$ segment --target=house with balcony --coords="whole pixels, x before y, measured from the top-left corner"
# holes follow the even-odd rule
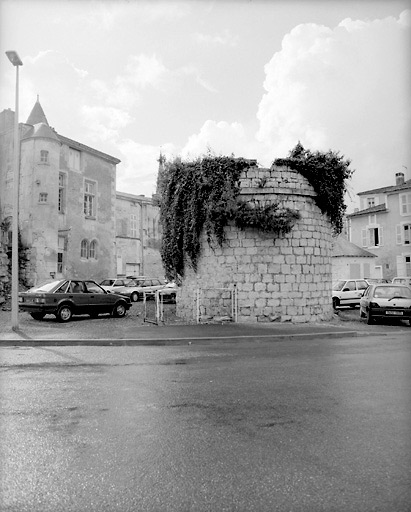
[[[404,173],[400,172],[395,174],[395,184],[380,188],[368,190],[358,194],[360,201],[360,208],[347,216],[348,233],[349,241],[366,250],[376,255],[375,268],[380,277],[391,280],[394,276],[411,276],[411,180],[404,180]]]

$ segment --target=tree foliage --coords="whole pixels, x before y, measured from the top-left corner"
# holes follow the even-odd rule
[[[344,197],[346,190],[346,182],[352,175],[354,171],[349,169],[351,162],[350,160],[344,160],[344,157],[337,152],[331,151],[323,152],[306,150],[299,141],[296,146],[289,153],[288,158],[275,160],[274,165],[285,165],[297,171],[307,179],[314,189],[317,194],[315,200],[317,205],[323,213],[327,215],[334,229],[335,234],[341,233],[343,226],[343,219],[346,208],[344,201]]]

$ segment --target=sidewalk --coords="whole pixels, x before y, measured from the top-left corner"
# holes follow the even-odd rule
[[[40,321],[29,320],[26,315],[21,321],[18,330],[12,331],[11,322],[0,322],[0,346],[17,346],[45,344],[50,345],[76,344],[83,345],[109,345],[180,344],[190,342],[224,341],[265,339],[280,340],[297,338],[304,339],[324,337],[350,337],[374,335],[386,335],[394,329],[397,334],[401,331],[407,331],[407,327],[382,325],[368,326],[364,322],[342,321],[338,319],[328,323],[302,324],[285,323],[239,324],[232,323],[214,324],[189,324],[158,325],[144,323],[141,319],[133,318],[114,319],[109,317],[101,317],[92,320],[87,317],[78,317],[66,324],[57,323],[53,317]]]

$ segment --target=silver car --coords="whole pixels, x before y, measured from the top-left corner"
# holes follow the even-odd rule
[[[360,318],[366,318],[368,324],[372,324],[378,319],[394,319],[407,320],[411,326],[411,290],[407,285],[393,284],[373,284],[368,287],[360,301]]]

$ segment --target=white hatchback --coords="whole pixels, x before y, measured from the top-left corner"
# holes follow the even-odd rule
[[[360,305],[360,300],[365,290],[368,288],[369,284],[365,279],[341,279],[333,284],[332,291],[332,300],[333,308],[336,309],[341,306],[345,306],[354,307]]]

